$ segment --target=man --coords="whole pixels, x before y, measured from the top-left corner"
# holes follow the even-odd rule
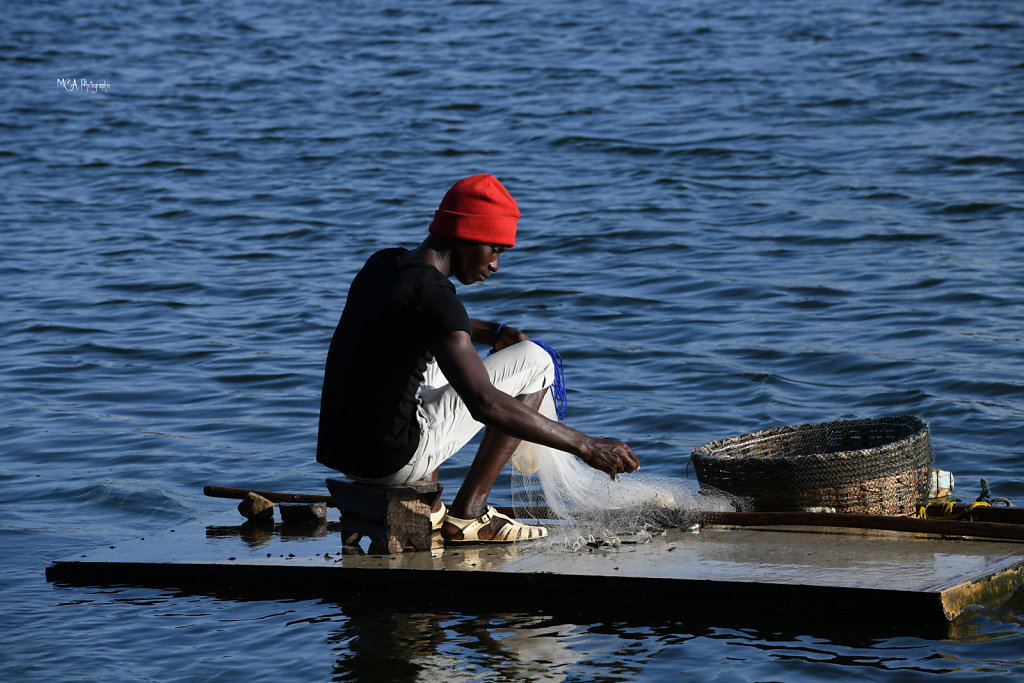
[[[554,377],[553,363],[547,353],[520,331],[507,325],[470,319],[448,278],[454,277],[464,285],[485,280],[498,270],[500,255],[514,244],[519,208],[499,180],[485,173],[460,180],[446,193],[422,243],[415,249],[388,248],[372,255],[354,279],[328,353],[321,402],[317,460],[357,480],[386,485],[437,477],[437,466],[464,446],[483,425],[485,433],[465,480],[449,508],[439,505],[430,518],[448,542],[506,542],[546,537],[545,527],[525,525],[488,507],[486,496],[522,439],[575,454],[587,464],[612,476],[638,469],[638,459],[626,443],[591,437],[538,413]],[[497,352],[482,360],[472,344],[492,345]]]

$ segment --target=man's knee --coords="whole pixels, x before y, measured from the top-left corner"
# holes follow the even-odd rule
[[[531,346],[530,353],[534,361],[544,374],[546,376],[554,376],[555,370],[555,361],[551,358],[551,354],[546,351],[539,345],[532,342],[522,342]]]
[[[530,342],[520,342],[519,346],[524,344],[527,348],[524,349],[530,366],[538,377],[542,379],[544,387],[550,386],[554,380],[555,369],[553,360],[548,352],[536,343]]]
[[[504,392],[514,396],[523,393],[530,393],[549,386],[554,382],[555,371],[553,362],[549,354],[543,348],[532,342],[528,341],[514,344],[488,357],[484,361],[493,384]]]

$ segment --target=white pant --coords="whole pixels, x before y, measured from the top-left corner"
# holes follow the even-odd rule
[[[427,367],[418,395],[421,402],[417,410],[417,419],[420,429],[420,441],[417,449],[408,463],[396,473],[374,480],[373,483],[384,485],[402,484],[427,478],[436,468],[463,447],[485,425],[473,419],[466,405],[444,376],[435,362],[430,362]],[[492,383],[497,389],[513,397],[533,393],[549,387],[554,382],[554,364],[548,352],[533,342],[520,342],[484,358],[483,362]]]

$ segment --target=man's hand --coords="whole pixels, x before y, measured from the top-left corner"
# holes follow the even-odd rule
[[[506,325],[502,325],[495,339],[493,346],[494,350],[501,350],[507,347],[523,341],[530,341],[528,336],[520,330]]]
[[[584,463],[593,468],[604,472],[614,479],[618,474],[636,471],[639,467],[639,462],[637,457],[626,443],[617,440],[591,438],[585,454],[580,456]]]
[[[519,329],[500,323],[470,319],[472,332],[471,336],[473,343],[489,346],[497,350],[501,350],[507,347],[523,341],[530,341],[529,337]]]

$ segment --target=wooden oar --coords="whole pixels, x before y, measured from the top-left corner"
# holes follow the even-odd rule
[[[204,496],[243,500],[251,492],[261,496],[275,503],[325,503],[331,507],[335,507],[330,495],[287,493],[272,492],[253,489],[224,487],[208,485],[204,487]]]

